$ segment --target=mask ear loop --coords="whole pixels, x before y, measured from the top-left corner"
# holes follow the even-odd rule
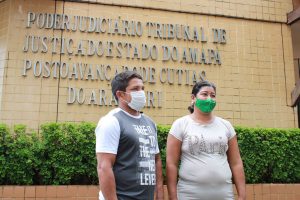
[[[195,101],[191,101],[191,107],[194,107],[195,103]]]
[[[127,100],[119,99],[122,101],[128,104],[131,103],[126,101]],[[124,91],[119,91],[125,93],[125,94],[129,94],[129,95],[131,94]]]

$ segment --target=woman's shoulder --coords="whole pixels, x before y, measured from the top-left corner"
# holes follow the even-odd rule
[[[225,128],[230,132],[234,129],[230,121],[227,120],[220,117],[216,117],[216,118],[215,122]]]
[[[230,121],[227,120],[218,116],[215,116],[216,123],[217,122],[219,122],[224,123],[228,125],[231,124]]]
[[[178,123],[188,123],[190,120],[190,115],[186,115],[184,116],[183,116],[177,119],[173,122],[173,124]]]

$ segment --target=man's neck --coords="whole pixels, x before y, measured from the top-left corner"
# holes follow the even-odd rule
[[[119,105],[120,108],[131,115],[135,116],[139,116],[140,114],[140,112],[132,109],[128,106],[123,105]]]

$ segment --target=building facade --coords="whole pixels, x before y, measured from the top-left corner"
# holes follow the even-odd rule
[[[300,0],[293,0],[293,11],[291,11],[288,15],[288,19],[287,23],[291,26],[292,37],[293,49],[294,67],[295,71],[295,86],[292,92],[292,105],[296,107],[297,107],[298,119],[298,127],[300,123],[300,116],[299,118],[300,108],[300,97],[299,99],[300,93]]]
[[[1,0],[0,5],[0,121],[11,126],[22,123],[33,129],[38,129],[40,124],[51,121],[68,121],[77,122],[86,121],[97,122],[99,118],[117,105],[111,93],[110,81],[116,73],[126,70],[135,70],[143,76],[147,98],[147,103],[144,112],[155,120],[157,124],[171,124],[176,119],[189,113],[187,109],[191,102],[191,92],[193,84],[200,80],[209,80],[217,85],[217,103],[215,114],[229,120],[235,125],[254,127],[278,127],[285,128],[298,127],[297,107],[293,107],[292,92],[295,86],[295,75],[291,28],[287,23],[287,14],[293,10],[293,0],[251,0],[246,2],[241,0],[155,0],[151,1],[141,0],[132,1],[110,0],[69,1],[47,0]]]

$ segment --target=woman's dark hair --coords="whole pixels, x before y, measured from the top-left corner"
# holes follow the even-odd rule
[[[134,71],[125,71],[118,74],[116,74],[111,83],[112,91],[113,94],[117,101],[118,99],[116,95],[116,93],[119,89],[119,91],[123,91],[125,92],[129,82],[131,79],[136,78],[143,80],[141,75]]]
[[[210,82],[205,80],[206,81],[200,81],[196,83],[193,87],[192,92],[192,93],[196,98],[196,96],[203,86],[204,87],[212,87],[215,91],[216,93],[216,85],[215,87],[214,83]],[[188,107],[188,109],[190,112],[191,113],[195,112],[194,111],[194,103]]]

